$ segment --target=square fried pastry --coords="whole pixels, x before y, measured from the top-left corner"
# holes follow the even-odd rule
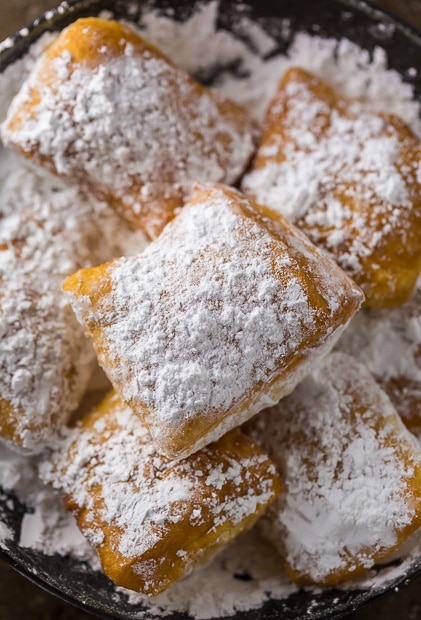
[[[183,461],[172,463],[160,457],[153,446],[149,434],[139,418],[111,391],[100,404],[84,417],[80,425],[71,431],[61,450],[57,450],[51,462],[43,465],[43,477],[65,493],[66,507],[74,513],[81,530],[97,550],[105,573],[118,585],[149,595],[156,595],[190,572],[194,565],[206,561],[225,544],[244,530],[249,529],[281,492],[281,484],[274,465],[255,443],[237,429]]]
[[[296,583],[333,586],[359,576],[399,548],[421,525],[421,451],[417,440],[405,427],[388,397],[361,363],[341,353],[332,353],[297,388],[294,392],[275,407],[260,413],[252,423],[251,436],[256,439],[277,465],[285,486],[284,493],[263,517],[262,530],[283,555],[288,574]]]
[[[366,305],[373,307],[387,307],[401,304],[410,298],[421,268],[421,178],[419,170],[421,146],[408,127],[396,116],[370,111],[363,103],[343,98],[321,80],[299,68],[291,68],[284,76],[267,113],[264,133],[252,168],[243,181],[243,190],[260,202],[279,211],[306,233],[314,243],[323,247],[362,288],[366,296]]]
[[[77,315],[93,342],[99,362],[119,395],[139,414],[152,435],[159,451],[170,458],[184,457],[217,438],[290,392],[319,358],[331,349],[362,302],[362,292],[336,264],[311,244],[305,236],[280,216],[254,204],[235,190],[218,185],[197,188],[191,200],[157,238],[138,256],[118,259],[95,268],[81,270],[66,280],[63,286]]]
[[[123,253],[122,247],[128,242],[141,247],[140,232],[132,232],[123,220],[115,214],[108,204],[99,201],[41,169],[36,169],[22,161],[15,153],[2,153],[2,165],[15,172],[5,178],[0,188],[1,221],[0,230],[0,317],[1,329],[0,352],[0,436],[9,446],[22,452],[40,452],[49,444],[54,443],[59,432],[79,405],[96,362],[93,349],[62,293],[61,285],[64,278],[81,267],[96,264]]]
[[[189,195],[194,181],[236,183],[256,150],[256,128],[243,109],[193,80],[187,73],[173,64],[157,49],[126,24],[95,18],[84,18],[76,21],[63,31],[44,54],[12,103],[2,129],[2,136],[5,142],[16,147],[24,155],[56,173],[88,187],[96,194],[107,199],[129,222],[143,230],[151,238],[156,237]]]
[[[343,352],[354,356],[364,363],[376,380],[387,393],[406,426],[414,433],[421,436],[421,282],[418,286],[412,298],[406,303],[394,309],[363,309],[352,321],[348,329],[338,343],[337,349]]]

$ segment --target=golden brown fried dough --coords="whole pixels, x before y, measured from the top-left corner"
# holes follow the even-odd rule
[[[296,583],[334,586],[359,576],[387,557],[404,543],[421,525],[421,454],[418,442],[406,429],[389,399],[362,364],[341,353],[331,353],[316,370],[299,385],[293,394],[255,418],[251,434],[276,463],[285,485],[285,492],[262,519],[262,530],[284,556],[288,574]]]
[[[255,150],[256,130],[246,112],[237,105],[201,85],[172,63],[152,45],[129,27],[120,23],[96,18],[85,18],[76,21],[63,31],[47,50],[13,102],[3,127],[3,139],[18,149],[26,156],[78,184],[88,186],[95,194],[106,198],[128,221],[154,238],[174,215],[189,195],[194,181],[235,183],[239,179]]]
[[[236,427],[266,406],[292,391],[319,358],[330,350],[362,302],[362,292],[336,265],[281,216],[256,205],[234,190],[221,186],[197,188],[192,199],[161,235],[141,255],[117,260],[91,269],[81,270],[66,280],[64,286],[75,311],[93,342],[99,361],[119,395],[140,415],[161,452],[170,458],[184,457]]]
[[[406,125],[395,116],[373,112],[362,104],[342,97],[321,80],[299,68],[293,68],[286,73],[268,110],[265,130],[252,169],[243,181],[243,189],[258,201],[271,207],[286,216],[309,236],[313,242],[327,250],[330,254],[365,291],[367,307],[387,307],[402,304],[410,298],[421,268],[421,183],[419,173],[421,145]]]
[[[56,453],[51,470],[43,473],[59,488],[65,490],[67,508],[73,512],[82,531],[97,549],[105,573],[118,585],[149,595],[157,595],[189,572],[197,562],[202,562],[213,555],[218,549],[244,530],[249,529],[281,492],[281,484],[274,466],[253,441],[236,429],[218,441],[177,464],[166,461],[156,452],[149,435],[139,418],[111,392],[82,422],[70,435],[64,450]]]

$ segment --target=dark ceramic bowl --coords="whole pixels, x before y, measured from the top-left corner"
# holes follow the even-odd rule
[[[344,36],[371,52],[378,44],[386,50],[389,60],[389,66],[402,74],[405,80],[413,85],[416,98],[421,99],[421,72],[407,72],[408,68],[418,66],[421,55],[421,34],[385,12],[362,0],[248,0],[240,4],[227,0],[220,0],[218,27],[232,31],[239,16],[249,16],[279,42],[277,53],[286,51],[295,33],[301,31],[325,37],[339,38]],[[65,600],[101,617],[126,620],[139,617],[150,618],[150,614],[140,606],[130,604],[125,595],[117,591],[107,578],[84,563],[58,555],[50,556],[19,546],[20,529],[26,509],[13,494],[2,493],[0,488],[0,518],[14,534],[14,541],[8,541],[0,552],[0,557],[32,581]],[[337,618],[345,615],[377,597],[421,575],[421,556],[410,562],[396,562],[392,580],[366,589],[338,590],[330,589],[317,593],[300,590],[283,600],[269,600],[258,610],[238,613],[230,618],[234,620],[304,619]],[[70,0],[36,20],[26,29],[9,38],[0,49],[0,72],[25,54],[32,43],[47,30],[59,30],[78,17],[94,15],[105,9],[112,11],[116,18],[123,18],[137,23],[145,3],[140,0]],[[157,0],[147,4],[165,12],[172,9],[171,17],[180,20],[188,19],[196,4],[190,0]],[[186,614],[174,614],[167,617],[177,620],[187,619]],[[283,26],[286,17],[291,24],[287,35]],[[215,66],[207,77],[217,75],[221,68]]]

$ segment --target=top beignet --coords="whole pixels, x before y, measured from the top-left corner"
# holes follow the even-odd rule
[[[292,391],[318,358],[331,348],[362,302],[362,292],[337,265],[316,248],[296,229],[282,217],[252,203],[237,191],[221,186],[197,188],[190,202],[153,242],[138,256],[118,259],[96,268],[81,270],[66,280],[63,286],[79,319],[92,339],[99,361],[119,394],[142,418],[161,452],[170,458],[187,456],[240,424],[266,406]]]
[[[162,55],[158,50],[129,27],[117,22],[94,18],[78,19],[62,32],[40,59],[30,77],[12,103],[2,129],[2,136],[5,142],[16,147],[26,156],[79,184],[87,185],[96,194],[107,199],[133,225],[142,229],[151,238],[155,238],[188,196],[194,181],[234,183],[239,179],[255,150],[255,127],[245,111],[237,105],[201,85]]]
[[[323,247],[364,290],[367,307],[387,307],[402,304],[410,298],[421,268],[421,182],[418,169],[421,152],[421,145],[404,123],[395,116],[373,112],[359,102],[345,99],[318,78],[301,69],[293,68],[286,73],[268,110],[264,133],[251,172],[243,179],[243,190],[260,202],[282,213],[307,234],[314,243]]]

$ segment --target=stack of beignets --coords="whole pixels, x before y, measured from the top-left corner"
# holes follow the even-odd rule
[[[57,298],[57,282],[69,274],[62,287],[115,390],[57,441],[50,460],[41,464],[42,477],[65,494],[65,503],[100,556],[104,571],[116,584],[153,596],[163,591],[240,532],[250,527],[270,507],[261,525],[284,556],[288,572],[295,582],[330,586],[359,575],[392,552],[421,525],[421,459],[419,447],[403,425],[387,396],[356,360],[331,351],[364,301],[363,287],[369,306],[395,306],[409,300],[421,268],[420,146],[406,126],[393,116],[376,114],[339,96],[320,80],[297,68],[287,72],[269,109],[264,133],[254,164],[241,183],[248,196],[229,186],[239,182],[255,151],[257,130],[244,110],[196,82],[129,26],[95,17],[75,21],[51,44],[14,100],[2,128],[3,140],[28,158],[74,185],[78,205],[83,191],[105,201],[153,240],[143,252],[117,258],[93,249],[92,215],[65,203],[76,218],[78,235],[67,241],[62,212],[59,229],[24,208],[12,226],[9,212],[0,245],[4,350],[14,350],[14,358],[0,357],[2,375],[43,409],[47,429],[64,425],[86,385],[90,346],[61,294]],[[0,379],[0,434],[14,444],[29,448],[45,431],[10,399]],[[388,321],[412,325],[419,294],[403,308],[383,312]],[[275,461],[286,487],[281,483],[270,458],[237,428],[255,415],[250,431]],[[28,255],[42,256],[44,249],[50,254],[50,267],[28,268]],[[53,266],[56,239],[66,248],[65,265]],[[45,372],[33,380],[24,371],[31,365]],[[19,274],[21,287],[15,287],[7,271]],[[372,367],[391,394],[394,388]],[[45,278],[46,286],[34,287],[37,277]],[[50,366],[59,369],[50,383]],[[53,404],[44,391],[58,395]]]
[[[342,97],[321,80],[299,68],[292,68],[285,74],[269,107],[265,121],[265,129],[251,170],[242,181],[242,188],[258,201],[282,213],[307,234],[314,243],[323,247],[364,290],[367,307],[387,307],[402,304],[410,298],[421,269],[421,181],[418,170],[421,153],[421,146],[408,127],[396,116],[374,112],[362,104]]]

